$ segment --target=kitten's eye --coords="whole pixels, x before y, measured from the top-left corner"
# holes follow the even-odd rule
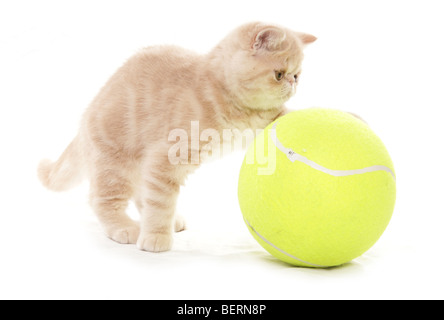
[[[281,81],[282,80],[284,76],[284,72],[282,71],[275,71],[275,77],[277,81]]]
[[[296,73],[294,76],[295,81],[297,82],[298,80],[298,76]]]

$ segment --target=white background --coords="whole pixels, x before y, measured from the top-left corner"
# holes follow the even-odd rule
[[[441,1],[274,1],[81,1],[0,1],[0,143],[1,152],[0,269],[0,298],[249,299],[364,299],[444,298],[443,254],[444,192],[443,110],[444,106],[444,21]],[[41,158],[57,158],[75,134],[83,111],[107,79],[124,61],[141,47],[159,44],[174,44],[205,53],[236,26],[253,20],[264,20],[316,35],[320,39],[306,50],[304,71],[297,94],[287,105],[293,109],[320,106],[349,110],[361,115],[384,141],[393,158],[397,174],[397,202],[393,218],[386,232],[375,246],[361,257],[342,267],[325,270],[295,268],[276,261],[253,240],[243,223],[237,201],[237,178],[243,154],[239,153],[201,167],[188,181],[181,194],[178,209],[188,220],[189,230],[176,235],[173,251],[157,254],[138,251],[133,245],[118,245],[105,237],[88,204],[88,183],[66,193],[52,193],[41,187],[36,178],[36,166]]]

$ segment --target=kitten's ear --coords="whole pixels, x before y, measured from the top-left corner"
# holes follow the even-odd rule
[[[317,39],[318,38],[310,34],[304,33],[298,33],[298,36],[304,45],[307,45],[312,43],[316,41]]]
[[[253,40],[253,43],[251,47],[254,51],[265,50],[272,51],[278,49],[284,40],[286,36],[285,32],[280,29],[272,27],[267,28],[262,30],[257,33]]]

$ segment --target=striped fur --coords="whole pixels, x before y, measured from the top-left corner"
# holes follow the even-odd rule
[[[317,38],[310,35],[298,33],[278,26],[255,22],[242,26],[232,32],[207,54],[201,55],[175,46],[159,46],[145,48],[129,59],[108,81],[86,111],[78,135],[57,162],[42,161],[37,172],[43,184],[50,189],[60,191],[73,186],[87,176],[91,183],[91,204],[108,237],[120,243],[137,243],[139,249],[156,252],[168,250],[172,247],[172,234],[174,230],[181,231],[185,226],[182,219],[177,218],[175,223],[175,208],[178,195],[187,175],[194,171],[200,164],[192,163],[173,165],[168,158],[168,152],[174,142],[168,141],[169,131],[182,128],[190,136],[190,121],[199,121],[200,130],[213,129],[220,133],[225,129],[258,129],[263,128],[285,112],[284,103],[295,93],[297,82],[293,76],[300,73],[304,46]],[[141,214],[140,222],[133,221],[125,213],[129,200],[134,200]],[[200,153],[201,146],[188,145],[188,158],[194,152]],[[278,81],[275,76],[275,70],[286,70],[285,79]]]

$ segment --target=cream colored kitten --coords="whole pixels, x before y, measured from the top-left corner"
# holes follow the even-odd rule
[[[172,164],[168,156],[171,149],[177,142],[169,140],[169,132],[179,129],[191,136],[190,122],[198,120],[199,132],[210,129],[220,132],[225,129],[263,128],[285,112],[284,104],[295,92],[301,70],[304,46],[316,40],[314,36],[263,23],[250,23],[240,27],[231,33],[206,55],[200,55],[184,49],[172,46],[146,47],[128,60],[111,78],[85,112],[79,133],[56,162],[42,161],[38,170],[39,177],[44,185],[51,190],[60,191],[68,189],[86,177],[90,179],[91,193],[90,198],[91,204],[108,237],[122,244],[135,243],[139,249],[155,252],[170,250],[173,242],[173,230],[180,231],[185,228],[184,220],[174,214],[179,190],[187,175],[198,167],[199,163],[192,161],[192,155],[203,153],[202,146],[191,143],[184,144],[186,152],[180,156],[183,161]],[[130,219],[125,212],[130,199],[135,201],[141,215],[140,223]]]

